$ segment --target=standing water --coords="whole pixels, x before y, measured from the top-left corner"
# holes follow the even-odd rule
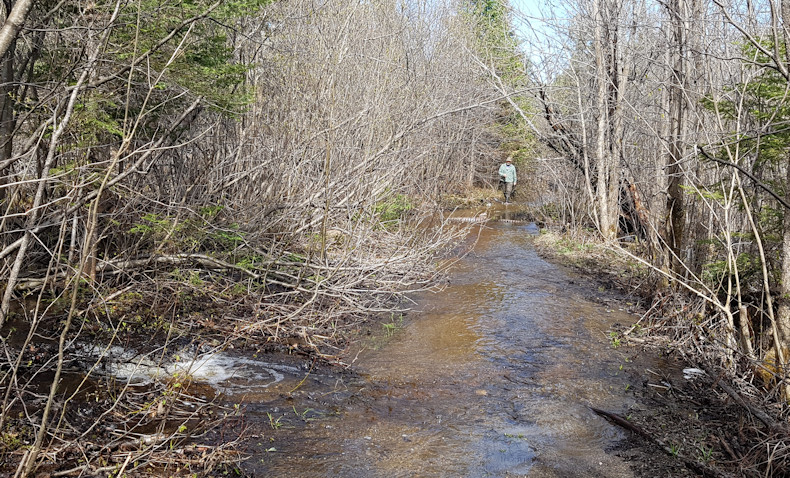
[[[632,324],[638,317],[589,301],[590,290],[578,285],[565,271],[539,258],[531,243],[537,231],[534,225],[495,224],[482,230],[472,253],[460,261],[451,272],[449,285],[439,293],[420,296],[415,314],[385,342],[361,351],[354,366],[356,373],[336,376],[316,372],[290,376],[264,391],[230,396],[246,405],[248,468],[257,476],[367,477],[428,476],[454,477],[515,476],[544,477],[633,477],[627,463],[605,451],[623,437],[622,433],[589,410],[589,405],[618,412],[630,405],[628,375],[622,372],[633,366],[624,350],[614,347],[607,335],[612,323]]]

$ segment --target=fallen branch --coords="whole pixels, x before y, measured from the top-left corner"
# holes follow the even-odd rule
[[[644,437],[652,440],[651,435],[639,427],[616,414],[600,409],[592,407],[588,407],[596,414],[621,427]]]
[[[678,450],[669,446],[660,439],[656,437],[622,417],[613,413],[592,407],[589,407],[593,412],[614,424],[639,435],[659,446],[668,455],[676,457],[683,461],[687,467],[703,476],[718,478],[734,478],[733,476],[680,454]]]
[[[731,397],[735,402],[768,427],[773,432],[787,435],[790,431],[785,425],[778,422],[771,417],[765,412],[747,402],[739,393],[723,380],[718,380],[717,385]],[[706,369],[706,373],[710,374]]]
[[[118,261],[105,261],[97,265],[96,271],[106,275],[116,275],[158,264],[174,265],[195,264],[208,269],[216,270],[237,271],[253,279],[266,278],[267,283],[294,289],[297,285],[293,283],[286,282],[287,275],[272,271],[261,273],[226,262],[220,259],[201,254],[176,254],[174,255],[152,256],[147,258]],[[14,290],[21,291],[28,291],[42,288],[49,282],[66,279],[69,273],[65,270],[47,277],[19,278]],[[310,279],[302,278],[301,282],[310,283]]]

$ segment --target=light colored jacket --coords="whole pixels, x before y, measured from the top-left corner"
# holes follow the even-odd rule
[[[500,166],[499,171],[499,175],[504,177],[504,181],[508,183],[512,182],[514,184],[517,182],[516,169],[514,165],[505,163]]]

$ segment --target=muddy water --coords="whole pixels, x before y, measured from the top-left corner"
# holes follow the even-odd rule
[[[605,451],[623,437],[620,431],[592,413],[587,406],[622,412],[629,404],[630,370],[637,366],[629,350],[613,347],[607,333],[612,323],[631,324],[638,318],[621,310],[612,310],[589,299],[597,291],[584,288],[566,272],[538,257],[531,243],[537,231],[534,225],[491,223],[481,233],[473,251],[454,267],[449,284],[442,292],[418,297],[416,310],[390,338],[371,340],[353,365],[355,373],[342,375],[314,371],[291,374],[262,393],[247,393],[234,396],[245,403],[248,419],[246,468],[256,476],[368,477],[429,476],[632,477],[627,464]]]

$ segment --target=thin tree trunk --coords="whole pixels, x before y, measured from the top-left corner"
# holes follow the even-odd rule
[[[777,319],[777,323],[784,343],[790,343],[790,210],[785,208],[783,222],[783,235],[781,259],[781,276],[779,285],[779,289]],[[787,184],[790,184],[790,166],[787,166],[786,177]]]
[[[608,123],[607,90],[608,82],[605,58],[604,18],[602,9],[601,0],[593,0],[594,33],[594,45],[597,92],[596,97],[597,117],[595,141],[597,169],[597,180],[596,189],[597,203],[600,232],[605,239],[609,240],[615,237],[617,224],[612,218],[609,183],[612,170],[612,159],[610,150],[607,146],[608,136]]]
[[[783,234],[781,260],[781,274],[779,286],[779,290],[777,318],[777,326],[779,327],[784,343],[790,343],[790,210],[784,208],[783,223]],[[781,5],[782,27],[782,34],[786,46],[790,40],[790,0],[782,0]],[[790,165],[785,164],[786,170],[786,184],[790,184]],[[785,48],[785,61],[790,67],[790,49]],[[790,199],[789,195],[785,196],[786,202]],[[774,41],[778,43],[779,38]]]
[[[14,121],[14,114],[13,110],[14,98],[14,62],[15,40],[0,63],[0,164],[5,163],[12,157],[13,149]],[[0,201],[6,196],[5,179],[7,175],[5,170],[0,171]]]
[[[670,87],[670,128],[669,151],[667,158],[666,173],[668,177],[666,237],[671,254],[671,268],[677,273],[682,272],[681,253],[683,246],[685,227],[685,215],[683,195],[683,170],[681,162],[683,158],[681,141],[684,129],[684,121],[685,106],[684,96],[684,27],[682,19],[683,14],[681,0],[672,0],[669,13],[671,18],[674,34],[675,49],[674,54],[673,75]]]
[[[13,51],[13,44],[18,33],[21,29],[33,4],[33,0],[18,0],[13,6],[11,10],[0,29],[0,57],[4,57],[9,51]]]
[[[620,199],[621,181],[621,166],[623,157],[624,125],[624,110],[625,96],[628,84],[629,68],[623,53],[623,48],[618,40],[619,32],[615,30],[613,40],[609,42],[611,46],[611,91],[610,95],[612,124],[611,151],[611,162],[610,175],[608,179],[608,192],[609,206],[614,224],[613,236],[617,236],[618,228],[618,221],[621,209]],[[623,5],[618,4],[615,8],[619,15]]]

